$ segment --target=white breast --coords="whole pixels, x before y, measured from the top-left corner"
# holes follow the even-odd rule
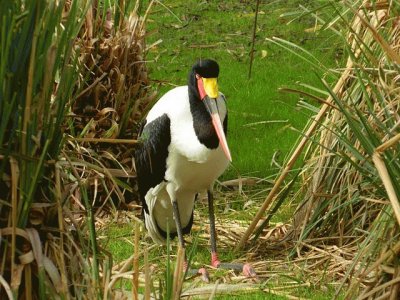
[[[229,164],[229,163],[220,147],[216,149],[212,150],[206,148],[201,150],[201,154],[203,161],[198,161],[190,160],[185,156],[170,145],[170,152],[167,161],[166,179],[175,184],[177,189],[190,190],[197,193],[210,188],[216,179],[222,174]]]

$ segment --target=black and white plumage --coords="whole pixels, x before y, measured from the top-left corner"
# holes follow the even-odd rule
[[[226,142],[227,124],[228,117],[226,103],[224,95],[218,91],[217,80],[219,73],[219,66],[214,60],[200,60],[192,69],[189,75],[188,85],[175,88],[166,93],[152,108],[145,119],[144,126],[140,134],[141,146],[135,151],[135,161],[138,178],[139,191],[144,211],[145,224],[151,238],[158,243],[165,244],[167,229],[171,237],[178,236],[180,244],[184,247],[183,235],[190,232],[193,221],[193,212],[196,195],[203,191],[208,191],[210,212],[212,264],[216,267],[220,265],[216,253],[214,214],[212,199],[212,191],[215,180],[224,172],[232,159]]]

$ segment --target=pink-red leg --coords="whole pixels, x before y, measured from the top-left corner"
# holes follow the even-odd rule
[[[218,258],[216,242],[215,216],[214,211],[213,195],[211,191],[208,191],[208,199],[210,227],[210,231],[211,253],[211,265],[216,268],[235,270],[240,272],[247,277],[256,277],[256,273],[250,264],[246,263],[245,264],[237,263],[221,263]]]

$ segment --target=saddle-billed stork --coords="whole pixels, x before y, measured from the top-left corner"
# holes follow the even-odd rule
[[[226,139],[228,118],[225,98],[223,94],[218,91],[217,81],[219,73],[219,67],[216,61],[208,59],[201,59],[193,66],[189,74],[188,85],[174,88],[161,97],[149,112],[142,126],[139,138],[141,142],[135,153],[135,162],[138,179],[139,192],[143,207],[145,225],[151,238],[157,243],[165,244],[168,229],[171,238],[178,236],[180,245],[185,249],[185,243],[183,235],[190,232],[193,222],[193,213],[196,196],[200,192],[207,190],[210,226],[211,254],[211,266],[218,268],[240,270],[247,276],[255,276],[255,272],[249,264],[220,263],[217,254],[213,197],[213,184],[228,166],[231,160],[231,156]],[[200,268],[197,272],[203,275],[204,280],[208,280],[207,270]]]

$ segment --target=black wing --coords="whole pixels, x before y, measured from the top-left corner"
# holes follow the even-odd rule
[[[154,187],[164,180],[166,169],[166,162],[168,154],[168,147],[171,141],[170,128],[170,118],[165,114],[145,125],[140,135],[139,140],[141,143],[135,151],[135,162],[138,179],[138,185],[140,197],[144,210],[149,213],[147,205],[145,201],[145,196],[150,188]]]

